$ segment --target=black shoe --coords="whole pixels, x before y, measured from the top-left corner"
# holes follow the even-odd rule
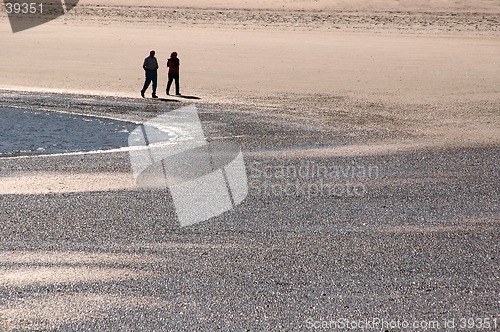
[[[167,92],[166,90],[166,95],[170,95],[168,90]]]
[[[141,97],[144,98],[145,98],[144,92],[142,90],[141,92]]]
[[[178,96],[182,95],[180,93],[176,93],[177,97]]]
[[[159,97],[155,94],[154,95],[153,93],[152,98],[156,98],[155,99]]]

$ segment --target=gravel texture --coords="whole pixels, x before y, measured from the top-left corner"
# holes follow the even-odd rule
[[[243,150],[250,189],[247,198],[233,210],[199,224],[183,228],[179,227],[169,191],[138,189],[34,195],[1,195],[0,200],[0,330],[143,330],[147,331],[214,330],[248,331],[267,330],[304,330],[321,320],[331,322],[342,318],[361,321],[378,318],[387,322],[365,330],[405,330],[388,324],[438,321],[437,330],[445,330],[444,321],[454,319],[458,327],[462,318],[499,319],[498,292],[499,209],[498,204],[499,149],[496,145],[430,148],[379,155],[301,157],[300,150],[329,148],[387,139],[417,139],[418,135],[399,118],[397,124],[382,118],[365,129],[351,117],[331,116],[331,121],[317,121],[306,104],[298,105],[297,115],[279,100],[236,104],[210,104],[197,101],[205,133],[211,139],[228,139],[239,144]],[[154,101],[105,97],[5,92],[0,93],[0,106],[66,111],[107,116],[139,122],[184,105],[186,101]],[[0,159],[0,178],[22,172],[58,172],[62,173],[131,172],[127,152],[70,156]],[[334,103],[346,109],[369,109],[370,105],[340,99]],[[355,184],[357,193],[331,192],[323,188],[336,185],[343,189]],[[371,105],[373,109],[385,110],[390,119],[390,105]],[[310,174],[293,174],[301,168],[310,170]],[[299,150],[284,158],[282,150]],[[329,173],[313,173],[313,166]]]

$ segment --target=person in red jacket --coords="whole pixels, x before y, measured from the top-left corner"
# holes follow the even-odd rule
[[[168,75],[168,81],[166,89],[166,94],[169,95],[171,84],[175,79],[175,83],[176,95],[181,95],[180,93],[179,80],[179,73],[180,61],[178,57],[177,56],[177,52],[172,52],[170,57],[167,61],[167,67],[169,68]]]

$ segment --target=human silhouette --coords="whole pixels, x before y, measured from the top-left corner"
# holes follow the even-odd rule
[[[176,95],[180,95],[179,76],[180,61],[178,57],[177,56],[177,52],[172,52],[170,57],[167,61],[167,67],[169,68],[168,75],[168,81],[166,89],[166,94],[169,95],[170,90],[172,82],[173,81],[175,80],[175,83]]]
[[[144,95],[150,84],[152,81],[152,98],[159,98],[156,94],[157,84],[157,71],[159,67],[157,60],[155,57],[155,52],[156,51],[152,50],[147,58],[146,57],[143,64],[143,68],[145,71],[145,82],[143,87],[141,91],[141,95],[144,99],[146,95]]]

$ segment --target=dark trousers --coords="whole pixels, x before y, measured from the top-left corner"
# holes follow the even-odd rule
[[[171,87],[171,85],[173,80],[175,80],[175,84],[176,94],[180,94],[179,79],[179,74],[168,74],[168,81],[166,91],[168,95]]]
[[[146,76],[144,85],[141,91],[143,93],[145,93],[149,86],[152,81],[152,90],[153,88],[152,94],[155,95],[156,95],[157,83],[157,70],[146,70]]]

